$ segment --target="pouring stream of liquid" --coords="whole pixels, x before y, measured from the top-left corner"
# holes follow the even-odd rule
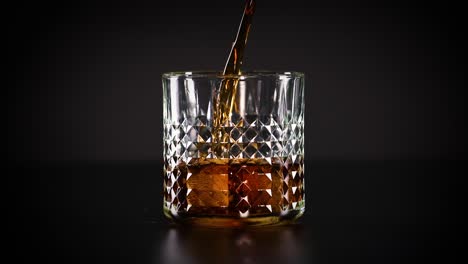
[[[227,152],[222,148],[223,142],[228,142],[229,136],[222,128],[223,124],[228,124],[234,104],[237,87],[239,80],[235,75],[240,75],[243,58],[248,36],[252,22],[252,20],[255,10],[255,0],[247,0],[247,1],[236,37],[234,41],[227,61],[223,73],[226,76],[221,83],[214,106],[213,127],[213,136],[214,150],[218,157]]]

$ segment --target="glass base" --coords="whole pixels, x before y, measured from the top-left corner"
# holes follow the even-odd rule
[[[164,213],[167,218],[173,222],[177,224],[206,227],[221,228],[231,227],[234,228],[238,228],[250,226],[261,226],[284,225],[293,223],[304,214],[304,208],[297,210],[291,210],[287,212],[287,214],[279,216],[280,215],[274,215],[258,216],[243,218],[239,218],[216,216],[202,215],[198,216],[188,215],[182,215],[178,214],[177,216],[173,215],[170,210],[164,207]]]

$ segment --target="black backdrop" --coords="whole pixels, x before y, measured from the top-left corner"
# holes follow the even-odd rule
[[[14,16],[9,22],[8,53],[14,57],[13,65],[9,65],[9,70],[14,72],[14,87],[9,88],[9,157],[20,160],[161,160],[162,139],[162,99],[161,76],[163,72],[181,70],[222,70],[242,13],[244,1],[98,1],[89,3],[74,1],[58,4],[41,2],[17,4]],[[465,78],[463,67],[464,46],[461,10],[457,6],[425,3],[413,7],[393,1],[260,1],[248,43],[244,67],[248,70],[302,71],[306,73],[306,145],[307,159],[365,159],[454,158],[463,154],[465,141],[462,91]]]
[[[38,1],[33,3],[17,2],[13,8],[7,8],[6,75],[14,81],[4,85],[8,95],[7,154],[13,170],[8,173],[7,202],[11,207],[8,217],[17,228],[8,228],[19,248],[16,252],[17,257],[33,260],[41,259],[63,263],[117,262],[142,263],[208,263],[207,256],[240,263],[258,263],[270,252],[266,260],[294,263],[341,263],[346,262],[393,263],[442,260],[461,250],[460,244],[448,246],[461,231],[464,190],[457,180],[463,177],[466,141],[464,102],[466,47],[463,9],[453,4],[421,2],[403,3],[396,1],[258,1],[244,64],[250,70],[304,71],[306,75],[306,119],[307,209],[300,229],[285,229],[268,234],[191,232],[168,228],[161,217],[162,101],[161,74],[170,70],[222,70],[239,21],[244,1],[203,1],[68,1],[61,3]],[[141,227],[143,214],[152,221]],[[243,243],[251,244],[250,249],[243,250]]]

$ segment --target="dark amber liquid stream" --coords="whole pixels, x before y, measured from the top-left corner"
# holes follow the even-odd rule
[[[258,217],[263,219],[258,221],[259,224],[276,223],[281,216],[290,214],[291,210],[303,208],[304,200],[303,171],[303,157],[299,157],[294,160],[278,157],[267,159],[237,159],[223,158],[228,151],[229,134],[223,131],[223,127],[229,124],[230,116],[233,110],[245,49],[255,10],[255,0],[248,0],[246,4],[240,25],[223,72],[224,77],[220,85],[213,104],[212,149],[218,158],[192,158],[189,163],[182,162],[173,167],[166,162],[166,175],[172,175],[165,178],[165,200],[166,214],[174,219],[184,220],[191,219],[192,223],[199,221],[204,225],[235,225],[235,222],[225,222],[221,219],[236,219],[243,218],[250,219]],[[298,215],[303,211],[296,210]]]
[[[225,77],[222,81],[213,107],[213,138],[214,150],[218,157],[227,151],[225,150],[220,142],[227,142],[229,135],[225,134],[221,128],[225,124],[229,121],[231,112],[233,108],[239,79],[235,76],[241,74],[241,68],[243,61],[244,54],[248,37],[252,23],[253,16],[255,11],[255,0],[248,0],[244,9],[244,11],[236,37],[234,41],[224,69],[223,74]]]

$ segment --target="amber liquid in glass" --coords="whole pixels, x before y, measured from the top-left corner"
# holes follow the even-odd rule
[[[188,163],[180,162],[176,165],[171,165],[166,160],[165,169],[164,195],[166,215],[176,220],[186,221],[190,223],[214,226],[236,226],[247,222],[251,224],[271,224],[279,222],[282,216],[293,218],[300,213],[300,209],[296,213],[290,213],[297,207],[302,207],[304,202],[303,169],[303,156],[295,156],[295,159],[278,157],[265,159],[255,158],[192,158]],[[216,157],[225,157],[229,152],[230,133],[226,133],[224,127],[229,126],[231,114],[233,110],[238,82],[244,53],[255,9],[255,0],[249,0],[246,5],[236,38],[234,42],[223,72],[224,78],[220,84],[218,92],[213,99],[212,149]]]
[[[290,158],[252,159],[192,159],[189,164],[180,163],[169,172],[175,176],[167,179],[164,186],[171,186],[171,192],[165,192],[166,207],[174,209],[173,215],[182,219],[189,217],[209,217],[202,224],[237,225],[241,223],[234,221],[228,221],[222,219],[251,218],[260,217],[258,224],[276,223],[281,216],[288,214],[297,207],[302,206],[304,197],[304,176],[303,157],[298,155],[294,161]],[[289,219],[296,215],[288,215]]]

